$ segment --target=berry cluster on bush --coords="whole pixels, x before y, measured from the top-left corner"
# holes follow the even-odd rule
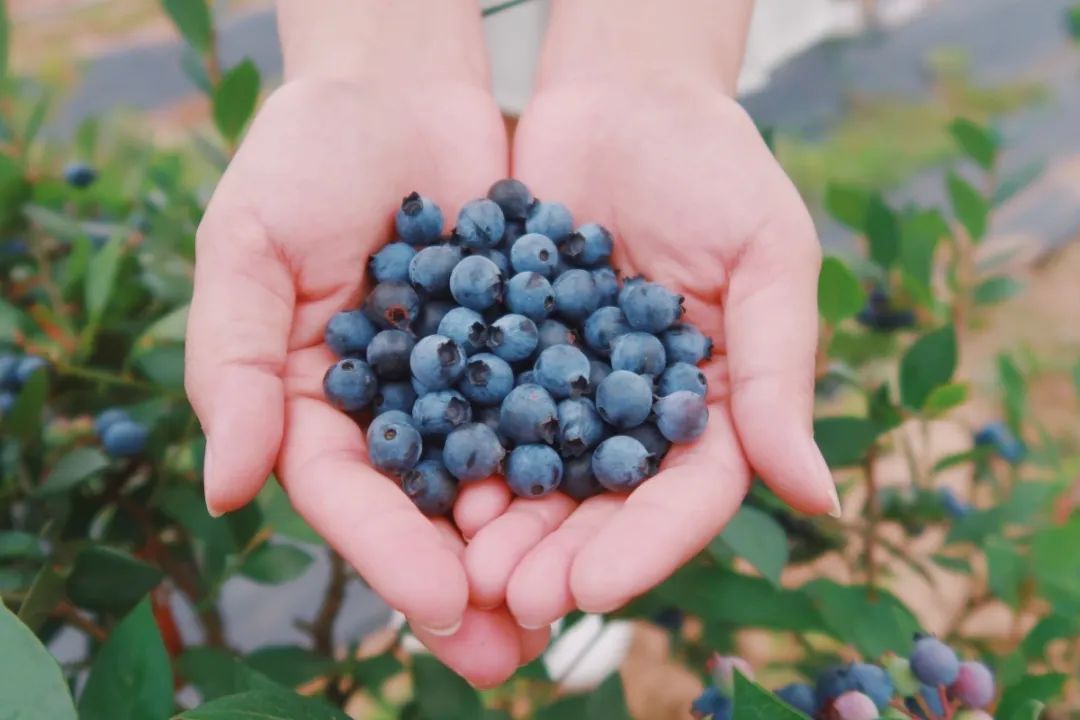
[[[515,494],[536,498],[560,489],[578,500],[606,490],[625,493],[653,474],[672,443],[691,443],[703,433],[708,417],[705,376],[697,366],[711,356],[712,342],[692,325],[682,322],[682,297],[639,276],[621,283],[610,262],[614,242],[608,229],[593,223],[576,226],[565,205],[537,200],[523,183],[509,179],[494,183],[486,198],[471,201],[460,210],[454,230],[445,238],[442,210],[431,200],[414,192],[405,197],[395,218],[398,239],[372,255],[368,267],[374,285],[358,309],[339,312],[328,323],[324,340],[340,360],[327,371],[323,385],[329,402],[360,420],[373,415],[366,434],[370,459],[379,470],[402,477],[402,488],[426,514],[444,514],[452,507],[459,484],[503,473]]]
[[[4,417],[15,405],[18,395],[25,384],[36,371],[47,364],[45,360],[35,355],[18,356],[11,354],[1,354],[0,359],[0,418]]]

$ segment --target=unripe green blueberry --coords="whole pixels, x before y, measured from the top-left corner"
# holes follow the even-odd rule
[[[908,659],[895,655],[891,655],[885,659],[883,666],[892,681],[897,693],[902,696],[910,696],[919,692],[920,684],[912,672]]]

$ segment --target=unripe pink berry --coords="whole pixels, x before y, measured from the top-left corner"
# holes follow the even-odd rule
[[[951,694],[967,707],[975,709],[985,708],[993,701],[995,694],[995,683],[992,673],[986,666],[978,662],[968,661],[960,664],[957,676],[950,688]]]
[[[715,653],[708,662],[707,667],[711,674],[714,682],[720,689],[729,694],[732,690],[734,681],[734,673],[736,669],[750,680],[754,677],[752,668],[746,660],[736,656],[722,656]]]
[[[875,720],[880,717],[877,707],[869,697],[857,691],[848,691],[836,698],[833,705],[833,712],[838,720]]]

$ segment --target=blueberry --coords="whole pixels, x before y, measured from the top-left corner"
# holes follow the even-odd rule
[[[423,443],[420,433],[402,413],[391,411],[378,416],[370,425],[367,432],[367,441],[370,460],[375,468],[387,473],[400,474],[417,465],[423,449]]]
[[[890,654],[882,661],[882,666],[897,694],[904,696],[912,695],[918,692],[920,684],[911,671],[909,660],[896,655]]]
[[[415,290],[408,283],[392,282],[383,282],[376,285],[365,300],[363,306],[363,312],[378,328],[385,329],[393,328],[407,330],[420,314],[420,300]]]
[[[493,354],[482,353],[474,356],[468,360],[464,375],[459,384],[460,391],[469,400],[477,405],[492,406],[500,405],[502,401],[514,387],[515,380],[513,371],[507,362]]]
[[[643,282],[632,287],[621,294],[619,305],[624,312],[630,327],[644,332],[659,333],[669,328],[681,318],[683,313],[683,297],[671,292],[659,284],[648,282]]]
[[[467,355],[473,355],[485,349],[488,337],[488,328],[481,315],[475,311],[464,307],[457,307],[446,314],[438,326],[438,334],[445,336],[455,341],[464,350]]]
[[[430,388],[420,381],[415,377],[410,378],[410,384],[417,396],[418,397],[425,395],[432,391],[432,388]]]
[[[580,456],[595,446],[604,438],[605,430],[603,422],[592,401],[586,398],[562,400],[557,407],[559,426],[559,448],[564,457],[571,458]]]
[[[463,246],[474,249],[493,248],[501,242],[505,228],[505,217],[499,205],[491,199],[479,199],[468,202],[464,205],[459,213],[454,235]]]
[[[442,335],[432,335],[418,341],[412,351],[409,362],[412,374],[422,385],[430,389],[446,389],[452,387],[460,378],[464,372],[466,357],[460,346],[452,340]]]
[[[409,244],[402,242],[394,242],[385,246],[372,256],[369,261],[369,268],[376,282],[409,282],[409,266],[410,262],[416,254],[416,250]]]
[[[564,457],[564,468],[563,477],[559,490],[573,499],[580,501],[604,492],[604,489],[597,480],[592,470],[592,452],[588,451],[584,455],[568,459]]]
[[[889,293],[886,289],[879,286],[874,288],[869,295],[867,305],[857,313],[856,319],[861,325],[877,332],[887,333],[913,326],[916,321],[915,315],[911,310],[894,308]]]
[[[339,357],[362,357],[377,331],[375,327],[361,310],[339,312],[332,316],[326,328],[325,335],[325,342],[334,354]]]
[[[458,492],[458,484],[439,460],[424,459],[402,475],[402,489],[423,514],[434,517],[447,515],[452,508]]]
[[[502,402],[500,413],[500,427],[504,435],[519,444],[543,442],[551,444],[555,441],[558,429],[557,409],[554,401],[546,390],[539,385],[528,384],[515,387]]]
[[[486,196],[498,205],[507,220],[524,221],[527,217],[530,209],[535,201],[531,192],[525,184],[515,179],[507,178],[493,183]]]
[[[525,272],[530,271],[539,273],[549,278],[553,276],[558,265],[558,251],[555,245],[548,237],[535,233],[529,233],[522,236],[511,246],[510,255],[511,264],[515,272]]]
[[[617,337],[612,341],[611,364],[614,370],[626,370],[644,375],[659,376],[665,369],[667,364],[665,351],[662,344],[656,336],[643,332],[631,332]]]
[[[877,706],[869,697],[857,691],[848,691],[836,698],[833,704],[833,712],[837,720],[875,720],[880,717]]]
[[[377,390],[377,380],[374,372],[368,364],[358,359],[344,358],[329,368],[323,379],[323,387],[326,398],[337,409],[347,412],[356,412],[367,406],[373,399]]]
[[[535,202],[530,210],[525,225],[527,233],[535,233],[543,235],[558,243],[573,232],[573,219],[569,210],[565,205],[555,202]]]
[[[27,355],[20,360],[17,365],[14,372],[15,380],[20,386],[26,383],[37,370],[47,366],[47,362],[43,358],[33,355]]]
[[[584,339],[587,346],[595,352],[605,357],[610,355],[612,342],[616,337],[631,332],[621,308],[610,306],[601,307],[590,315],[584,325]]]
[[[113,457],[125,458],[139,455],[144,449],[149,436],[149,429],[141,423],[129,420],[120,420],[109,425],[105,430],[101,438],[102,444],[107,454]]]
[[[479,311],[487,309],[502,299],[503,289],[502,276],[497,265],[487,258],[477,255],[473,255],[465,258],[459,262],[452,272],[450,280],[450,290],[455,300],[463,306]]]
[[[416,343],[412,335],[404,331],[395,329],[379,331],[371,341],[367,348],[366,356],[367,362],[381,380],[408,380],[410,376],[410,357]]]
[[[394,410],[406,412],[411,412],[413,405],[416,401],[417,395],[409,382],[388,382],[381,385],[373,400],[374,412],[378,415]]]
[[[474,422],[486,425],[494,431],[499,438],[501,443],[505,446],[510,444],[508,439],[503,436],[500,427],[500,422],[501,408],[497,405],[489,406],[474,406],[473,411],[473,418]]]
[[[512,312],[526,316],[536,322],[540,322],[546,318],[554,311],[556,303],[555,294],[551,284],[547,278],[536,272],[522,272],[513,276],[507,284],[506,291],[506,305]]]
[[[524,315],[510,314],[501,317],[491,324],[488,330],[487,344],[493,354],[509,362],[514,362],[527,359],[534,353],[537,348],[539,335],[535,323]]]
[[[922,685],[918,693],[935,720],[944,716],[945,710],[937,687],[928,685]],[[930,720],[925,713],[920,704],[916,701],[914,697],[910,697],[905,700],[906,708],[916,716],[925,720]]]
[[[792,683],[777,690],[775,694],[783,701],[793,708],[809,716],[813,716],[817,710],[817,703],[813,689],[809,685],[802,683]]]
[[[457,307],[456,303],[435,300],[424,303],[414,326],[414,330],[417,337],[421,338],[438,333],[439,326],[443,318],[452,310]]]
[[[445,298],[449,296],[451,274],[462,258],[461,249],[456,246],[443,244],[422,248],[410,261],[408,270],[409,280],[416,288],[422,290],[428,298]]]
[[[709,412],[704,398],[694,391],[676,391],[657,400],[654,406],[657,427],[665,437],[675,443],[688,443],[694,441],[703,433],[708,421]]]
[[[729,693],[733,692],[735,675],[736,670],[747,678],[753,679],[754,675],[751,665],[743,658],[736,656],[725,656],[715,652],[707,661],[707,668],[712,676],[714,684],[725,692]]]
[[[1027,456],[1027,449],[1023,441],[1018,438],[1006,424],[996,421],[986,425],[976,432],[974,439],[976,446],[987,446],[993,448],[996,453],[1011,464],[1018,464]]]
[[[515,387],[526,384],[538,384],[535,377],[535,372],[532,370],[527,370],[518,374],[515,380]]]
[[[595,267],[608,262],[613,251],[613,241],[611,233],[600,224],[590,223],[581,226],[564,241],[561,248],[563,254],[572,264],[583,267]]]
[[[951,684],[956,678],[959,671],[959,661],[954,651],[947,645],[934,637],[926,636],[917,640],[910,657],[911,669],[916,678],[922,683],[933,686]]]
[[[949,689],[952,695],[969,708],[980,709],[988,707],[992,702],[996,694],[994,677],[990,670],[983,663],[968,661],[960,664],[956,678]]]
[[[707,381],[704,374],[697,366],[683,362],[676,362],[668,367],[660,377],[658,385],[659,393],[662,397],[682,390],[690,391],[705,397],[707,396]]]
[[[558,399],[570,397],[577,397],[589,391],[588,378],[591,371],[590,362],[581,350],[571,345],[556,345],[545,349],[540,353],[534,367],[535,378],[552,396]]]
[[[490,260],[498,267],[504,278],[511,277],[513,274],[511,265],[508,256],[500,250],[494,249],[489,249],[480,251],[474,253]]]
[[[969,515],[972,511],[972,507],[958,498],[949,487],[939,487],[936,494],[941,503],[942,508],[947,516],[953,519],[958,519]]]
[[[646,421],[652,411],[653,395],[651,384],[641,376],[625,370],[616,370],[601,382],[596,391],[595,404],[600,415],[608,423],[622,429],[635,427]]]
[[[675,325],[663,332],[660,338],[664,346],[669,363],[682,362],[695,365],[712,357],[713,345],[712,340],[703,334],[694,325],[683,323]]]
[[[412,245],[424,245],[432,243],[438,240],[442,232],[443,226],[443,217],[441,209],[431,200],[413,192],[404,198],[394,220],[399,238]]]
[[[547,348],[558,345],[577,345],[577,337],[575,333],[562,322],[549,318],[541,322],[538,327],[538,341],[537,350],[542,351]]]
[[[479,480],[498,473],[505,455],[505,451],[496,433],[488,425],[477,423],[470,423],[457,428],[448,435],[443,450],[444,462],[447,468],[459,481],[464,482]]]
[[[815,690],[819,706],[823,706],[848,691],[858,691],[870,697],[879,708],[885,708],[889,703],[894,691],[890,676],[879,666],[862,663],[851,664],[831,667],[819,674]]]
[[[20,388],[20,384],[17,379],[17,371],[19,362],[19,358],[13,355],[2,355],[0,358],[0,389],[7,390],[16,391]]]
[[[619,291],[618,279],[614,269],[603,267],[592,270],[593,279],[597,290],[599,305],[602,307],[616,304]]]
[[[103,437],[104,433],[112,424],[122,421],[130,421],[131,418],[127,412],[121,409],[115,408],[111,408],[105,410],[96,417],[93,424],[95,433],[99,438]]]
[[[448,435],[455,428],[472,421],[472,406],[459,392],[452,390],[438,390],[419,397],[412,407],[413,424],[424,437]]]
[[[605,488],[614,492],[625,492],[631,490],[656,472],[655,458],[635,439],[623,435],[616,435],[603,441],[593,453],[592,468],[599,483]]]
[[[518,238],[526,234],[525,223],[523,220],[513,220],[507,219],[502,241],[500,248],[508,250]]]
[[[14,406],[17,400],[17,396],[11,392],[7,391],[0,391],[0,418],[6,415]]]
[[[543,444],[524,444],[516,447],[510,454],[506,467],[506,479],[509,486],[514,493],[522,497],[540,497],[554,491],[559,485],[563,476],[563,463],[557,452],[552,448]]]
[[[619,290],[616,304],[620,306],[631,290],[647,282],[645,278],[639,274],[625,279],[622,286]]]
[[[90,186],[97,178],[98,174],[96,169],[86,163],[78,162],[73,162],[65,167],[63,174],[65,181],[73,187],[80,189]]]
[[[553,283],[553,289],[555,296],[556,312],[563,317],[577,324],[584,322],[598,307],[598,296],[593,278],[589,271],[581,269],[570,269],[559,275]]]
[[[715,687],[708,687],[691,703],[691,714],[696,718],[712,718],[712,720],[730,720],[732,716],[732,701],[722,693],[720,689]]]
[[[642,443],[650,453],[658,459],[664,458],[670,448],[671,443],[659,430],[653,422],[647,422],[632,428],[623,430],[622,433],[635,439]]]
[[[613,370],[610,365],[600,360],[590,359],[590,370],[589,383],[591,388],[596,388]]]

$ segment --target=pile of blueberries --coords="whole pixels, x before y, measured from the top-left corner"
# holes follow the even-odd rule
[[[516,495],[533,498],[558,490],[580,500],[603,491],[628,492],[654,473],[672,443],[689,443],[701,435],[707,423],[706,380],[698,365],[711,356],[712,342],[691,324],[682,323],[683,297],[638,276],[621,283],[611,264],[612,234],[598,223],[575,226],[570,211],[561,203],[537,201],[523,183],[508,178],[493,184],[486,197],[465,204],[449,237],[445,237],[442,211],[434,202],[413,192],[404,199],[395,219],[398,238],[371,257],[368,267],[374,284],[360,308],[335,314],[326,327],[325,343],[341,359],[327,371],[322,384],[328,402],[362,422],[374,415],[366,432],[371,463],[382,472],[401,477],[403,489],[426,515],[441,515],[451,510],[460,484],[502,473]]]
[[[814,686],[802,683],[789,684],[775,691],[777,697],[794,709],[818,720],[874,720],[878,718],[898,720],[994,720],[988,710],[995,702],[996,690],[993,674],[987,666],[977,661],[961,661],[953,649],[935,637],[921,634],[917,637],[909,659],[890,654],[882,664],[854,663],[830,667],[819,674]],[[709,667],[715,684],[694,701],[691,708],[694,717],[730,720],[733,716],[732,689],[735,670],[752,679],[751,667],[742,658],[715,655]]]

